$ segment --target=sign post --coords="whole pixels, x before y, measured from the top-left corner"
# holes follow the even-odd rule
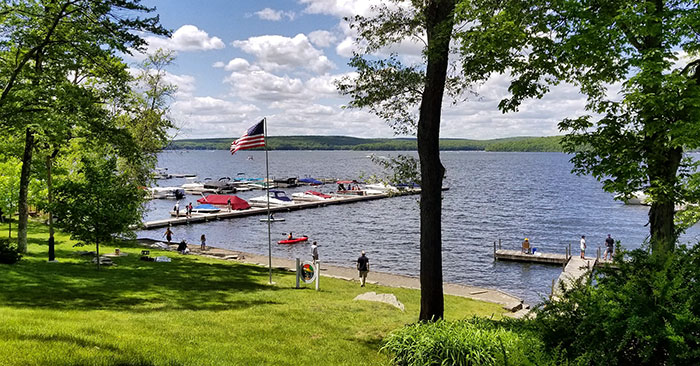
[[[297,272],[297,276],[301,278],[304,282],[308,284],[312,283],[316,280],[316,288],[318,291],[318,269],[317,264],[310,261],[304,261],[301,265]]]

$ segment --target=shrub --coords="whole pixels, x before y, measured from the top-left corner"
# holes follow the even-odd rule
[[[596,286],[585,283],[579,283],[558,301],[545,301],[536,311],[538,316],[532,323],[548,350],[562,350],[573,363],[591,365],[700,365],[700,244],[692,248],[681,247],[663,259],[638,249],[627,254],[630,260],[616,263],[620,269],[603,269],[595,277]]]
[[[445,321],[412,324],[393,332],[388,336],[382,349],[394,355],[393,362],[398,365],[412,366],[425,365],[542,365],[550,362],[544,362],[541,342],[522,327],[513,327],[514,322],[499,322],[487,319],[474,318],[469,320],[451,322]]]
[[[0,238],[0,263],[5,264],[13,264],[17,262],[21,259],[22,255],[15,244],[12,244],[10,240],[6,238]]]

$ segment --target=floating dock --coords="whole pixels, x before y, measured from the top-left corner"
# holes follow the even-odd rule
[[[218,213],[200,214],[193,214],[189,218],[182,215],[178,217],[166,219],[143,222],[140,228],[147,229],[160,228],[170,226],[192,224],[224,219],[244,217],[259,215],[267,215],[267,207],[252,207],[248,209],[228,211],[224,209]],[[296,202],[290,205],[278,206],[270,206],[270,212],[274,213],[313,208],[322,207],[330,205],[345,204],[382,199],[400,196],[420,194],[420,190],[410,190],[406,191],[398,192],[358,196],[349,195],[345,196],[337,196],[331,199],[319,201],[314,201]],[[443,188],[444,191],[449,188]]]
[[[577,256],[575,257],[571,255],[571,245],[566,248],[565,254],[547,253],[541,253],[538,251],[534,254],[523,253],[522,250],[513,250],[501,249],[501,245],[500,240],[493,243],[493,254],[495,260],[514,261],[521,262],[559,265],[563,268],[562,272],[557,279],[552,281],[552,290],[551,297],[556,298],[562,294],[562,284],[565,289],[568,288],[580,278],[584,276],[592,274],[591,268],[606,266],[614,266],[611,261],[602,260],[600,257],[600,247],[597,251],[596,257],[591,257],[581,258]]]

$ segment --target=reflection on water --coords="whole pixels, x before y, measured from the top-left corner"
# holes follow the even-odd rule
[[[648,207],[627,206],[613,200],[612,195],[602,191],[601,184],[591,177],[581,177],[570,174],[571,167],[567,155],[558,153],[521,153],[443,152],[441,157],[448,174],[444,183],[451,188],[443,193],[443,269],[445,281],[501,289],[535,303],[548,292],[552,281],[561,271],[561,267],[493,261],[493,242],[500,238],[504,247],[516,248],[526,236],[539,251],[564,253],[570,243],[575,249],[581,235],[586,235],[589,245],[588,256],[593,255],[609,233],[627,248],[637,248],[647,237]],[[366,250],[374,270],[417,276],[419,267],[419,207],[417,195],[342,205],[337,205],[278,214],[287,221],[272,223],[272,256],[310,258],[310,242],[317,239],[321,259],[328,263],[353,267],[361,250]],[[271,151],[269,155],[270,177],[303,177],[352,179],[381,172],[367,157],[368,152],[342,151]],[[226,151],[169,151],[160,155],[159,166],[169,168],[169,173],[196,173],[200,178],[245,175],[251,177],[265,177],[265,152],[255,151],[232,156]],[[197,244],[201,234],[206,233],[209,245],[261,254],[268,253],[267,224],[259,221],[259,216],[174,227],[176,241],[184,239]],[[146,219],[164,218],[175,202],[166,200],[154,200],[149,203]],[[309,242],[295,245],[274,244],[290,232],[311,236]],[[698,241],[700,230],[696,226],[683,236],[683,240]],[[160,238],[163,230],[141,231],[140,236]],[[159,181],[162,186],[184,184],[184,178]],[[243,199],[261,195],[261,190],[236,194]],[[308,188],[286,189],[288,195]],[[317,190],[328,192],[336,187],[330,185]],[[185,201],[196,203],[197,196],[188,196]],[[394,152],[380,152],[385,156],[398,154]]]

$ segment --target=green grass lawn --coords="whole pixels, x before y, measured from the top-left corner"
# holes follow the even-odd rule
[[[47,263],[48,227],[32,222],[30,229],[28,254],[16,265],[0,265],[0,365],[340,365],[388,364],[389,356],[379,352],[383,337],[392,330],[417,320],[420,298],[419,291],[370,285],[362,289],[355,283],[323,277],[319,293],[310,288],[294,289],[295,278],[293,272],[273,271],[274,286],[268,285],[268,268],[152,250],[151,255],[167,255],[173,259],[170,263],[145,262],[138,259],[141,247],[135,244],[118,245],[129,256],[114,259],[116,266],[97,269],[90,258],[76,253],[82,250],[94,250],[94,246],[75,247],[67,235],[57,233],[56,256],[60,263]],[[445,318],[454,320],[476,315],[501,317],[501,306],[461,298],[447,296]],[[405,313],[387,304],[351,300],[357,295],[367,291],[395,294],[405,306]],[[0,237],[8,237],[7,224],[0,226]],[[112,252],[115,246],[104,246],[100,252]]]

